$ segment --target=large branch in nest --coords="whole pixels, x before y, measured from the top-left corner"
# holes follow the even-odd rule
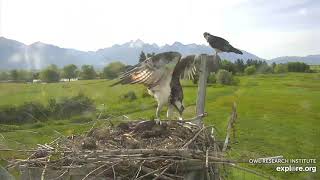
[[[208,128],[213,126],[208,126],[210,127],[204,127],[197,132],[192,139],[190,139],[186,144],[185,143],[181,149],[184,149],[188,147],[201,133],[202,132],[204,132],[202,131]]]

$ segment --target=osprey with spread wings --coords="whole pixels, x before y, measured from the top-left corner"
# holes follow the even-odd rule
[[[180,53],[176,52],[164,52],[148,58],[144,61],[139,63],[131,68],[120,76],[118,81],[111,86],[118,84],[144,84],[148,89],[149,94],[153,96],[157,100],[158,106],[156,112],[156,116],[157,120],[160,120],[160,111],[164,105],[168,105],[167,116],[168,118],[172,117],[173,109],[176,109],[180,115],[179,119],[182,119],[182,114],[184,110],[183,99],[183,90],[180,81],[180,77],[187,77],[193,79],[193,78],[197,71],[199,64],[198,56],[192,55],[182,57]],[[208,62],[208,66],[211,67],[210,71],[216,70],[219,62]]]

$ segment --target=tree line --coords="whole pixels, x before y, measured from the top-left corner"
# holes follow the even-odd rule
[[[239,75],[243,74],[250,75],[258,73],[266,74],[269,73],[277,73],[296,72],[313,72],[310,70],[310,66],[305,63],[301,62],[292,62],[276,64],[274,61],[270,66],[266,61],[262,60],[248,59],[249,60],[245,61],[241,59],[238,59],[234,62],[233,62],[226,60],[222,60],[220,63],[220,69],[222,69],[226,70],[230,72],[234,75]]]
[[[230,72],[234,75],[238,75],[245,74],[249,75],[259,73],[264,73],[262,74],[271,73],[275,73],[296,72],[313,72],[310,70],[310,66],[302,62],[292,62],[277,64],[275,62],[270,65],[264,60],[250,59],[246,60],[246,61],[242,59],[238,59],[234,62],[232,62],[228,60],[221,60],[219,69],[223,69]],[[155,55],[154,51],[153,53],[144,53],[142,50],[139,57],[139,62],[142,62],[148,58],[153,56]]]
[[[60,69],[56,65],[52,64],[40,71],[32,70],[21,70],[15,69],[8,71],[4,71],[0,72],[0,81],[26,82],[30,82],[36,79],[45,82],[59,82],[62,78],[70,80],[76,78],[84,80],[97,79],[113,79],[117,77],[124,71],[132,66],[124,64],[118,61],[111,63],[104,67],[102,71],[97,70],[91,65],[83,65],[79,67],[73,64],[66,65]],[[146,53],[146,54],[142,51],[139,57],[139,62],[146,60],[146,59],[155,55],[155,53]]]
[[[70,80],[76,78],[84,80],[97,79],[112,79],[116,78],[123,72],[131,67],[130,65],[126,65],[118,61],[110,63],[101,70],[97,70],[91,65],[83,65],[79,67],[73,64],[67,65],[61,68],[53,64],[40,71],[25,70],[21,70],[13,69],[14,70],[0,72],[0,81],[30,82],[36,79],[39,79],[44,82],[58,82],[62,78]],[[313,72],[310,70],[310,66],[302,62],[291,62],[283,64],[279,64],[273,63],[270,66],[266,61],[262,60],[249,59],[245,61],[241,59],[238,59],[234,62],[226,60],[221,60],[219,69],[222,69],[232,73],[232,75],[240,75],[244,74],[249,75],[260,73],[266,74],[267,73],[275,73],[298,72]],[[139,62],[142,62],[148,58],[154,56],[156,53],[148,53],[146,54],[142,51],[139,57]]]
[[[222,60],[219,64],[219,70],[215,73],[210,73],[206,82],[210,84],[215,83],[227,85],[236,85],[241,81],[234,75],[251,75],[260,73],[261,74],[275,73],[298,72],[314,72],[310,70],[310,66],[304,63],[298,62],[291,62],[283,64],[279,64],[273,63],[270,65],[267,64],[266,61],[260,60],[256,60],[250,59],[245,62],[241,59],[237,59],[234,63],[226,60]],[[197,74],[194,76],[193,83],[197,85],[199,76]]]
[[[78,78],[83,80],[98,79],[111,79],[115,78],[128,67],[124,64],[120,62],[113,62],[104,67],[102,71],[97,70],[91,65],[83,65],[79,67],[73,64],[67,65],[61,68],[53,64],[50,65],[40,71],[32,70],[22,70],[12,69],[14,70],[0,72],[0,81],[26,82],[30,82],[34,80],[40,80],[43,82],[59,82],[62,78],[70,80]]]

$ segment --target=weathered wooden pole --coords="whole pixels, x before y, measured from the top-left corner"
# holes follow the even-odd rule
[[[206,90],[208,74],[208,70],[207,66],[209,58],[210,57],[206,54],[202,54],[196,57],[200,62],[199,72],[198,87],[198,91],[196,105],[196,113],[197,117],[194,121],[194,123],[201,127],[203,127],[203,119],[202,121],[203,116],[202,116],[205,112],[205,104]],[[184,175],[184,179],[187,180],[191,180],[195,179],[202,180],[209,180],[215,178],[212,176],[208,178],[206,175],[208,174],[208,170],[200,165],[198,164],[190,163],[186,163],[185,166],[191,170],[187,169]]]
[[[205,113],[205,104],[206,94],[207,80],[210,72],[215,71],[218,69],[218,65],[220,60],[220,56],[214,56],[205,54],[201,54],[198,58],[200,58],[199,76],[198,85],[198,90],[196,106],[196,112],[198,119],[194,122],[201,127],[202,127],[204,126],[203,121],[203,117],[205,116],[201,116]],[[218,180],[220,179],[219,174],[219,168],[217,163],[213,167],[214,174],[210,175],[206,178],[202,177],[201,179],[212,180]],[[188,177],[190,180],[190,178],[191,173]],[[208,169],[205,170],[208,172]],[[211,66],[210,68],[207,66]]]
[[[215,72],[218,70],[219,66],[221,60],[219,56],[213,55],[202,54],[197,57],[200,62],[199,72],[198,89],[197,99],[196,106],[196,112],[198,119],[194,121],[197,124],[202,127],[203,126],[203,122],[202,118],[206,116],[204,115],[205,111],[205,104],[206,92],[207,80],[210,72]]]
[[[195,121],[196,124],[202,127],[203,125],[203,120],[201,115],[205,113],[205,103],[206,93],[207,79],[209,74],[207,65],[210,57],[206,54],[202,54],[197,58],[200,58],[199,76],[198,85],[198,90],[196,106],[196,113],[199,118]]]

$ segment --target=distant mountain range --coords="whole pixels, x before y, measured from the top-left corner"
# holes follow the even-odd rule
[[[311,55],[300,57],[302,56],[285,56],[279,57],[272,59],[271,59],[266,62],[270,63],[274,63],[272,62],[279,63],[295,62],[300,61],[298,62],[303,62],[310,65],[320,65],[320,54],[318,55]]]
[[[62,48],[54,45],[37,42],[27,45],[20,42],[2,37],[0,37],[0,69],[40,69],[49,65],[50,64],[55,64],[61,67],[68,64],[75,64],[79,66],[86,64],[91,64],[98,68],[100,68],[113,61],[120,61],[126,64],[134,64],[138,62],[138,59],[141,52],[150,53],[154,52],[156,53],[168,51],[177,51],[184,55],[195,54],[203,54],[201,53],[213,54],[213,49],[206,45],[190,44],[183,44],[179,42],[176,42],[171,45],[158,46],[157,44],[151,44],[145,43],[141,40],[131,41],[120,45],[116,44],[111,47],[100,49],[96,51],[81,51],[73,49]],[[311,64],[320,64],[320,55],[311,55],[313,56],[301,57],[281,57],[271,60],[271,62],[301,61]],[[263,59],[259,57],[243,50],[242,49],[243,55],[240,55],[232,53],[223,53],[220,55],[222,59],[226,59],[234,62],[237,59]]]

